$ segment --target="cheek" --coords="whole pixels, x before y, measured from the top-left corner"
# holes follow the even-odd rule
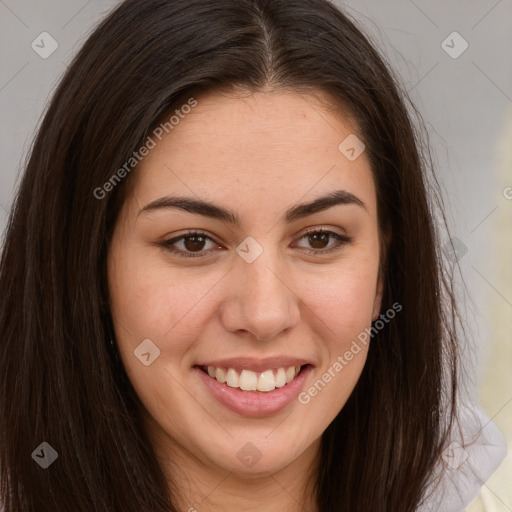
[[[352,259],[355,261],[347,261],[345,265],[341,265],[335,270],[320,276],[309,276],[307,285],[302,287],[304,300],[312,311],[321,319],[332,336],[342,340],[351,335],[358,334],[361,330],[370,325],[375,301],[378,272],[378,259],[368,261]]]
[[[321,431],[325,429],[330,422],[334,420],[345,405],[360,378],[366,360],[368,348],[362,345],[356,355],[350,350],[348,345],[345,350],[334,351],[326,367],[321,370],[299,396],[299,402],[313,418],[322,418]],[[346,357],[347,353],[351,354],[349,361]]]
[[[188,275],[186,270],[177,271],[164,263],[151,261],[147,256],[147,250],[135,248],[131,251],[126,251],[124,256],[116,258],[109,275],[109,284],[111,292],[111,309],[121,350],[128,355],[145,339],[151,339],[161,350],[161,362],[171,353],[175,355],[183,354],[198,337],[203,327],[201,320],[204,316],[204,298],[208,291],[214,287],[216,280],[215,276],[205,274],[196,276]],[[172,343],[172,351],[166,350]]]
[[[149,415],[174,429],[178,429],[179,423],[172,411],[180,410],[185,406],[187,398],[181,390],[181,383],[175,378],[181,371],[180,366],[186,362],[186,354],[198,338],[202,328],[199,319],[201,300],[200,280],[195,280],[190,283],[176,272],[171,273],[169,269],[150,261],[144,251],[124,251],[124,256],[115,258],[109,277],[109,282],[111,293],[111,309],[113,317],[119,353],[130,382]],[[146,366],[134,353],[144,341],[154,361]],[[154,345],[148,344],[145,340],[150,340]]]
[[[332,421],[343,407],[350,396],[360,377],[366,362],[370,339],[367,333],[370,326],[375,296],[376,271],[363,272],[359,270],[352,272],[339,272],[324,281],[321,293],[316,286],[310,290],[308,306],[320,320],[316,324],[321,342],[322,364],[311,383],[299,397],[299,401],[316,417]]]

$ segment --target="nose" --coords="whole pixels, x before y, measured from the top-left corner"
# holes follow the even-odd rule
[[[225,297],[220,309],[222,324],[227,331],[239,333],[248,331],[255,338],[259,340],[275,339],[281,332],[289,330],[298,324],[300,317],[299,298],[294,291],[292,280],[284,265],[280,264],[277,257],[273,257],[265,252],[252,263],[248,263],[241,258],[237,260],[230,272],[229,278],[225,280]]]

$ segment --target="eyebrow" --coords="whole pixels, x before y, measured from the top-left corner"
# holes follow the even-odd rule
[[[138,211],[138,215],[149,212],[162,209],[180,209],[192,213],[223,221],[238,227],[240,226],[240,220],[237,214],[233,211],[209,202],[188,197],[180,196],[166,196],[151,202]],[[283,219],[287,224],[306,217],[313,214],[324,211],[336,205],[355,205],[367,210],[366,206],[363,201],[356,196],[349,192],[344,190],[335,190],[326,195],[305,203],[299,204],[292,207],[285,212]]]

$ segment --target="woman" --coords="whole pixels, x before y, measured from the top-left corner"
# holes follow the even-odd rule
[[[449,277],[440,258],[438,235],[432,219],[435,180],[404,102],[405,96],[371,44],[349,18],[325,0],[129,0],[120,4],[89,38],[62,79],[38,132],[10,219],[2,258],[0,280],[2,483],[2,499],[8,511],[62,510],[131,511],[304,510],[310,512],[359,511],[413,511],[437,501],[460,420],[457,405],[458,352],[457,311]]]

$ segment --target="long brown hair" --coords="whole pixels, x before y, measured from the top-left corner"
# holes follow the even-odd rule
[[[0,437],[1,495],[7,512],[77,511],[176,512],[171,491],[139,419],[140,402],[113,348],[106,275],[108,245],[131,174],[100,199],[94,194],[141,146],[160,119],[195,94],[232,87],[256,91],[266,88],[295,91],[320,90],[328,94],[341,113],[349,113],[357,121],[371,165],[377,192],[380,233],[391,233],[382,269],[385,279],[382,312],[398,302],[404,310],[373,338],[364,370],[348,402],[323,434],[320,468],[316,483],[317,501],[320,512],[411,512],[420,504],[455,418],[457,371],[457,313],[449,274],[443,268],[437,229],[433,221],[437,185],[431,159],[412,118],[421,118],[369,40],[349,17],[327,0],[131,0],[123,1],[94,31],[72,62],[55,93],[35,138],[8,222],[0,268]],[[58,453],[58,459],[46,470],[34,462],[33,451],[47,449],[45,441]]]

